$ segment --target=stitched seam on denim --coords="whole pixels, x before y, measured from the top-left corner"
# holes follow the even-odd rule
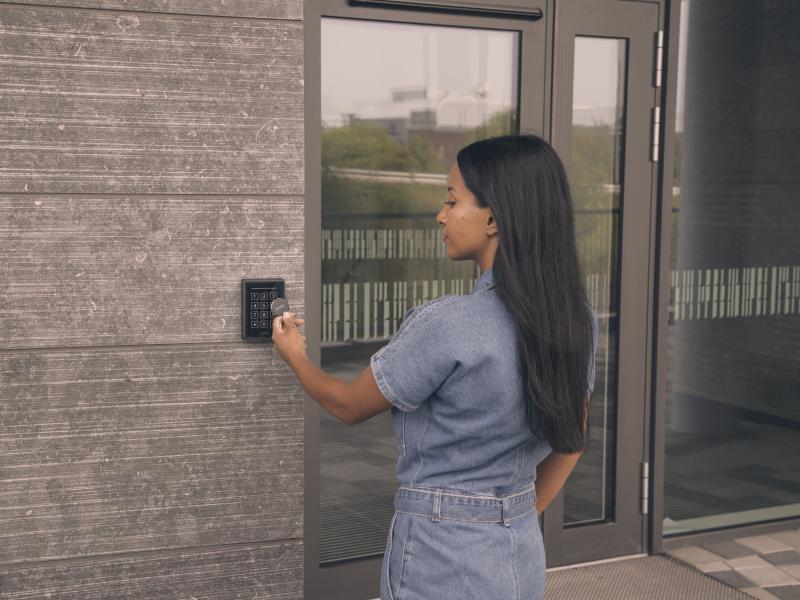
[[[502,501],[504,497],[492,496],[476,495],[460,494],[442,491],[443,496],[447,495],[453,497],[472,499],[485,499]],[[433,494],[437,488],[433,488],[428,486],[413,484],[417,487],[413,488],[406,486],[400,486],[397,488],[410,491],[418,491],[422,490],[426,492],[429,490]],[[511,498],[528,493],[533,490],[527,488],[529,487],[535,489],[532,484],[529,484],[524,488],[504,498]]]
[[[397,516],[397,513],[395,513],[392,519],[389,530],[388,555],[386,558],[386,582],[389,596],[389,600],[394,600],[394,599],[391,587],[390,571],[389,566],[392,552],[393,536],[393,531]]]
[[[441,517],[441,489],[438,489],[434,497],[433,513],[432,517],[431,517],[433,521],[438,521]]]
[[[461,519],[459,518],[442,516],[441,519],[444,520],[451,520],[460,522],[471,523],[499,523],[503,521],[500,519],[485,520],[477,519],[474,520],[470,519]],[[398,512],[415,516],[422,517],[430,519],[433,514],[425,514],[408,511],[400,509],[394,509]]]
[[[420,474],[422,470],[424,462],[421,446],[422,441],[429,427],[431,420],[429,413],[426,418],[426,423],[424,428],[418,439],[417,445],[419,460],[419,465],[415,475],[412,479],[412,484],[415,483],[417,478]],[[427,410],[430,411],[429,407]]]
[[[406,416],[406,412],[402,412],[402,431],[401,454],[402,456],[406,456],[406,438],[405,434]]]
[[[400,331],[405,329],[404,325],[411,322],[418,317],[418,315],[425,313],[432,308],[439,305],[445,300],[458,298],[458,296],[450,295],[445,295],[433,299],[424,304],[420,305],[401,325],[401,326],[395,334],[396,337],[400,332]]]
[[[498,523],[502,523],[503,521],[502,516],[498,518],[486,520],[482,519],[469,519],[452,517],[441,515],[439,518],[443,520],[450,520],[462,522]],[[426,514],[422,513],[418,513],[396,508],[396,511],[411,515],[428,518],[432,518],[432,513]],[[524,512],[509,518],[508,519],[509,522],[522,517],[534,511],[535,509],[535,505]]]
[[[485,509],[501,509],[503,505],[503,501],[498,499],[493,504],[466,502],[460,501],[463,497],[457,497],[444,503],[444,507],[451,507]],[[407,499],[411,501],[422,500],[431,500],[430,495],[426,492],[419,496],[414,496],[406,494],[398,494],[397,497],[403,499]],[[515,504],[512,500],[511,495],[505,499],[512,505]],[[531,499],[535,501],[535,495],[530,492],[525,493],[530,494]],[[442,496],[447,495],[443,493]]]
[[[530,509],[513,517],[510,518],[509,521],[516,519],[528,514],[536,509],[535,504],[534,505],[531,509]]]
[[[401,595],[403,580],[403,576],[408,558],[405,547],[407,542],[409,547],[409,555],[413,545],[411,538],[414,524],[413,520],[409,520],[406,536],[403,546],[403,552],[401,558],[401,572],[398,584],[397,596],[397,600],[401,600]]]
[[[405,412],[413,409],[404,402],[402,402],[389,384],[384,375],[380,363],[380,358],[376,353],[371,360],[371,364],[374,364],[377,372],[374,373],[377,384],[381,387],[385,387],[389,394],[387,398],[389,401],[396,405]]]
[[[525,446],[523,443],[520,450],[517,454],[518,459],[514,474],[509,485],[515,483],[518,479],[521,473],[524,462],[525,452]]]
[[[519,577],[517,569],[517,541],[516,534],[513,529],[514,528],[509,528],[512,538],[512,559],[513,569],[514,591],[514,600],[520,600],[519,589]]]

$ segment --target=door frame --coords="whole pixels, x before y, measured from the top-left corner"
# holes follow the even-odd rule
[[[475,15],[423,11],[412,9],[350,6],[347,0],[304,0],[303,5],[305,104],[304,108],[305,182],[305,311],[309,358],[320,365],[321,296],[320,81],[320,22],[324,16],[433,25],[521,30],[518,93],[520,133],[538,133],[558,147],[558,123],[563,111],[557,104],[564,91],[554,85],[554,76],[566,64],[556,55],[565,31],[560,25],[570,0],[540,0],[544,18],[536,22]],[[666,100],[675,96],[675,56],[669,56],[669,69],[665,55],[662,88],[652,90],[652,96],[662,107],[662,126],[658,137],[662,149],[660,162],[650,164],[649,219],[638,243],[646,264],[646,300],[638,310],[637,322],[645,324],[637,336],[645,340],[638,361],[643,378],[636,383],[642,401],[634,414],[624,414],[617,440],[641,447],[641,460],[650,463],[649,514],[640,516],[639,536],[608,545],[607,527],[594,526],[563,529],[563,492],[555,499],[541,519],[548,552],[548,566],[605,558],[647,548],[652,552],[661,551],[661,529],[663,473],[663,425],[654,419],[662,418],[666,366],[655,362],[655,356],[664,356],[663,342],[656,334],[668,311],[669,206],[671,178],[664,178],[664,168],[671,168],[669,125],[674,121],[674,103]],[[374,597],[378,586],[381,557],[343,562],[331,567],[319,568],[320,434],[320,406],[308,397],[304,406],[304,553],[305,597],[348,600]],[[663,29],[664,8],[675,10],[668,0],[590,0],[598,5],[658,7],[658,28]],[[471,0],[465,4],[490,8],[532,5],[528,0]],[[635,483],[635,504],[640,504],[638,473],[624,476]],[[620,344],[636,336],[636,332],[628,329],[621,333]],[[525,51],[541,52],[537,60],[526,59]],[[571,121],[571,88],[570,84],[567,116]],[[600,554],[588,548],[599,546],[605,550]],[[670,29],[678,30],[670,17]],[[629,465],[617,473],[630,472]],[[348,590],[342,590],[342,582],[347,582]],[[441,2],[452,7],[456,2]],[[630,439],[626,432],[633,429]]]
[[[569,172],[571,150],[574,50],[576,37],[627,39],[625,95],[625,127],[621,229],[620,268],[618,358],[615,457],[614,462],[613,521],[564,528],[563,523],[563,489],[544,513],[543,531],[549,567],[645,552],[648,546],[648,528],[649,498],[642,491],[643,476],[649,466],[647,440],[651,395],[649,391],[651,356],[650,348],[654,270],[651,249],[655,232],[653,217],[656,213],[658,162],[652,160],[652,111],[659,101],[654,79],[657,33],[660,23],[660,4],[650,2],[607,0],[559,0],[556,13],[552,115],[553,130],[552,141]]]
[[[321,153],[320,149],[321,115],[321,18],[330,17],[427,25],[520,31],[519,53],[516,60],[519,127],[520,133],[535,133],[548,139],[550,135],[551,67],[552,62],[553,0],[541,0],[543,17],[537,20],[480,14],[464,14],[453,8],[454,2],[439,3],[448,10],[422,11],[412,5],[401,7],[401,0],[388,7],[351,6],[348,0],[303,0],[305,105],[304,109],[305,181],[305,328],[308,341],[308,357],[317,365],[321,365]],[[309,397],[304,404],[304,579],[305,597],[310,599],[349,600],[356,598],[374,598],[378,591],[382,556],[346,561],[322,567],[318,564],[320,531],[319,507],[320,501],[320,406]],[[482,8],[488,11],[512,8],[530,9],[528,0],[471,0],[464,3],[471,9]]]

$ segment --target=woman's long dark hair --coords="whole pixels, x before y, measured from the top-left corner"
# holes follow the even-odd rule
[[[546,435],[553,450],[565,453],[584,451],[588,437],[587,379],[592,349],[592,321],[577,253],[571,195],[563,164],[552,147],[545,140],[533,135],[509,135],[477,141],[458,151],[457,162],[464,181],[481,206],[491,208],[497,225],[499,242],[492,269],[498,293],[510,311],[517,326],[517,345],[520,361],[520,370],[525,386],[527,423],[534,433]]]

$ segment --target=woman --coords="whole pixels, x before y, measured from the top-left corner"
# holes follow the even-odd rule
[[[294,370],[307,393],[340,420],[353,424],[391,408],[400,450],[397,472],[399,482],[381,574],[382,600],[438,599],[538,599],[543,598],[545,555],[537,517],[558,493],[584,450],[588,434],[588,401],[593,385],[597,322],[586,298],[576,250],[571,199],[563,165],[550,145],[534,135],[514,135],[481,140],[462,149],[448,175],[447,199],[437,217],[450,260],[474,260],[482,272],[470,295],[443,296],[407,311],[394,338],[371,357],[370,366],[351,383],[328,375],[311,363],[305,353],[305,340],[296,327],[305,322],[286,312],[283,327],[275,320],[273,339],[279,352]]]

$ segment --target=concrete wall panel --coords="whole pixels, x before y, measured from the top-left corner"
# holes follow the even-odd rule
[[[303,73],[302,22],[202,17],[5,5],[0,13],[0,69],[3,73],[0,109],[0,191],[20,192],[303,194]]]
[[[4,598],[19,600],[54,598],[61,600],[166,600],[185,599],[208,600],[213,599],[240,600],[303,599],[302,542],[286,541],[224,548],[204,549],[185,549],[177,552],[144,556],[107,557],[86,561],[61,561],[20,568],[0,567],[0,583]]]
[[[36,4],[57,7],[79,7],[99,9],[112,9],[145,12],[238,17],[298,20],[302,20],[302,0],[134,0],[43,0],[39,2],[28,0],[5,0],[6,3],[21,4]]]
[[[5,352],[0,357],[3,397],[0,407],[0,448],[3,482],[0,492],[0,563],[8,564],[136,551],[297,538],[302,538],[303,448],[303,390],[271,346],[211,345],[45,351]]]
[[[11,283],[0,287],[0,348],[26,348],[157,343],[234,341],[240,339],[240,278],[283,277],[286,281],[286,293],[292,312],[304,313],[303,197],[293,196],[261,197],[247,196],[160,196],[54,195],[0,195],[0,280]]]

